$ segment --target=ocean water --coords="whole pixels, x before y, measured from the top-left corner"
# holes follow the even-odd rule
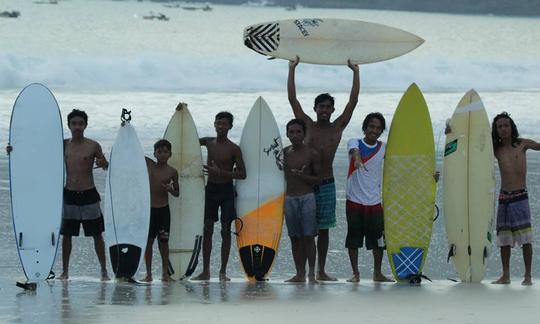
[[[11,108],[19,91],[30,82],[43,82],[55,93],[64,118],[73,108],[85,109],[89,115],[89,125],[85,135],[100,142],[105,152],[109,152],[119,126],[121,108],[132,109],[133,121],[146,154],[151,155],[153,143],[162,136],[168,121],[179,101],[187,102],[193,114],[200,136],[213,136],[213,115],[222,110],[229,110],[236,118],[229,136],[237,143],[249,110],[259,95],[263,96],[273,110],[286,144],[285,125],[292,116],[286,93],[287,61],[267,60],[242,45],[242,27],[257,22],[296,17],[321,17],[356,19],[386,24],[413,32],[427,41],[413,52],[393,60],[361,67],[361,91],[358,105],[337,152],[334,167],[338,193],[337,227],[332,230],[327,272],[340,278],[347,278],[352,274],[344,245],[346,226],[344,207],[347,160],[345,145],[348,138],[362,136],[361,123],[367,113],[380,110],[386,118],[388,127],[401,96],[411,82],[416,82],[423,91],[431,114],[437,147],[439,170],[444,139],[443,127],[463,94],[474,87],[482,98],[490,118],[504,110],[511,113],[523,137],[540,140],[538,105],[540,101],[540,64],[536,58],[540,48],[540,19],[364,10],[313,9],[301,8],[293,12],[280,8],[214,5],[210,12],[166,8],[158,3],[129,1],[59,1],[58,5],[35,4],[30,1],[2,0],[0,10],[20,10],[19,19],[0,19],[0,143],[7,143]],[[73,281],[67,284],[56,281],[37,291],[51,290],[42,303],[52,302],[61,315],[46,315],[47,322],[76,321],[81,315],[70,312],[61,300],[69,300],[81,309],[89,291],[98,297],[90,298],[92,305],[113,304],[165,304],[184,296],[184,290],[205,290],[196,284],[173,288],[163,286],[158,282],[144,288],[97,284],[99,269],[91,238],[75,238],[70,270]],[[16,250],[10,212],[7,156],[0,155],[0,315],[0,321],[31,321],[24,313],[32,307],[32,299],[15,297],[17,290],[12,288],[13,282],[24,278]],[[187,301],[194,303],[242,302],[252,297],[262,301],[278,299],[288,300],[289,286],[276,283],[293,275],[294,270],[288,237],[284,234],[271,278],[278,288],[245,288],[242,282],[223,296],[223,290],[214,285]],[[314,115],[311,109],[314,97],[321,92],[331,92],[336,98],[336,116],[346,104],[351,83],[351,71],[345,66],[332,67],[301,64],[297,69],[298,97],[306,111]],[[433,279],[457,278],[451,265],[446,262],[447,247],[443,214],[434,224],[432,241],[424,272]],[[528,183],[534,230],[540,231],[540,153],[528,152]],[[496,278],[500,273],[500,253],[494,248],[489,261],[487,278]],[[372,259],[370,254],[362,250],[360,254],[360,271],[363,278],[371,278]],[[242,278],[243,273],[233,244],[228,270],[231,277]],[[521,252],[515,249],[511,261],[512,275],[519,278],[523,272]],[[218,275],[220,238],[216,229],[212,259],[212,275]],[[142,19],[151,12],[162,12],[171,18],[168,22]],[[95,176],[98,192],[104,193],[105,172],[97,170]],[[343,288],[333,290],[315,289],[316,296],[338,294]],[[30,310],[35,322],[36,315],[47,314],[47,306]],[[540,261],[535,255],[533,263],[533,276],[539,277]],[[158,254],[154,254],[154,276],[160,273]],[[61,250],[54,271],[61,272]],[[442,210],[440,182],[436,201]],[[383,263],[383,272],[390,274],[387,259]],[[539,253],[539,243],[534,242],[534,252]],[[105,318],[89,317],[98,322]],[[309,291],[301,294],[308,300]],[[65,137],[71,136],[65,126]],[[142,265],[139,277],[145,275]],[[269,295],[268,289],[278,291]]]

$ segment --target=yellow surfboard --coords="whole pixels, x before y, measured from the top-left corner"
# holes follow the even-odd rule
[[[238,221],[236,219],[237,244],[242,265],[249,280],[264,280],[269,274],[277,254],[282,231],[285,182],[282,168],[282,146],[280,134],[276,121],[270,109],[262,97],[259,97],[253,106],[246,121],[241,137],[240,144],[246,168],[247,179],[236,181]]]
[[[385,157],[383,179],[383,194],[385,237],[388,257],[394,277],[398,281],[408,281],[422,273],[422,269],[425,262],[431,237],[435,203],[435,192],[436,186],[434,178],[435,168],[435,150],[434,139],[431,121],[427,105],[421,92],[417,85],[413,83],[404,94],[397,108],[391,124]]]

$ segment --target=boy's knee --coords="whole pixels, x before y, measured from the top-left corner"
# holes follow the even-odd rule
[[[204,226],[204,230],[203,233],[205,236],[210,235],[212,235],[214,230],[214,226],[213,223],[205,222]]]

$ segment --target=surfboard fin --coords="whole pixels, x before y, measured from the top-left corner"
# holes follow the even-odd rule
[[[421,273],[416,273],[418,274],[411,274],[405,278],[409,281],[410,284],[420,284],[423,278],[431,282],[433,281],[428,277]]]
[[[55,246],[56,241],[55,238],[55,234],[53,231],[51,234],[51,242],[52,246]]]
[[[21,232],[19,233],[19,237],[18,244],[19,242],[19,247],[22,247],[23,241],[23,233]]]
[[[487,247],[485,245],[483,252],[483,263],[484,265],[488,257],[488,253],[489,255]]]
[[[27,283],[16,282],[16,286],[25,290],[31,291],[35,291],[37,289],[37,285],[36,283],[26,282]]]
[[[433,219],[433,223],[434,222],[438,219],[440,215],[440,211],[439,207],[435,204],[436,212],[436,217]]]
[[[194,247],[192,255],[188,266],[185,273],[181,279],[182,280],[186,278],[191,276],[194,272],[198,264],[198,260],[200,252],[202,245],[202,239],[203,239],[202,235],[197,235],[194,243]]]
[[[268,57],[267,60],[272,60],[276,59],[276,57]]]
[[[449,250],[449,252],[447,258],[447,262],[448,264],[450,260],[454,255],[455,257],[455,244],[451,244]]]

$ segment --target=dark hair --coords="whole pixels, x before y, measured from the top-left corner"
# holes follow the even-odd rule
[[[224,111],[222,111],[215,115],[215,120],[222,119],[224,118],[228,120],[231,126],[233,125],[233,116],[230,112]]]
[[[333,107],[335,102],[334,97],[333,97],[328,93],[324,93],[319,95],[315,98],[314,106],[316,106],[320,103],[324,101],[329,100],[331,103]]]
[[[303,120],[299,119],[293,119],[289,121],[286,126],[286,131],[288,132],[290,126],[295,124],[300,125],[303,130],[304,134],[306,133],[306,124]]]
[[[168,140],[164,139],[159,139],[154,145],[154,151],[158,150],[160,148],[164,147],[171,151],[171,144]]]
[[[88,117],[85,111],[80,110],[76,109],[73,109],[68,115],[67,117],[68,125],[69,126],[71,119],[75,117],[81,117],[84,121],[86,126],[88,123]]]
[[[501,142],[501,138],[499,137],[496,125],[497,121],[503,118],[505,118],[509,120],[511,125],[511,132],[512,146],[516,146],[514,145],[520,143],[519,134],[516,124],[507,112],[503,112],[499,114],[493,119],[492,128],[492,138],[493,146],[494,150],[498,149],[502,144]]]
[[[385,119],[381,113],[377,112],[371,112],[373,113],[369,113],[365,118],[363,122],[362,129],[365,132],[371,119],[378,119],[381,123],[382,128],[382,132],[380,133],[384,132],[384,131],[386,127]]]

